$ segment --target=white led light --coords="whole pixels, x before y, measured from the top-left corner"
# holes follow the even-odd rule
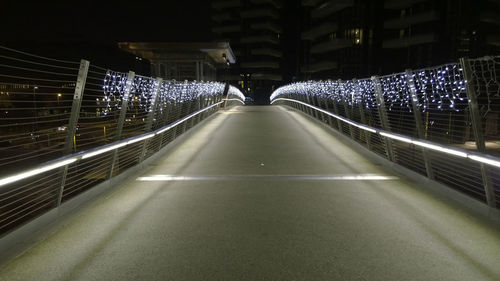
[[[380,132],[379,134],[385,137],[408,143],[412,143],[413,140],[409,138],[404,137],[392,134],[384,132]]]
[[[335,118],[354,126],[369,132],[373,133],[377,133],[377,130],[368,126],[355,122],[341,116],[332,113],[318,107],[307,104],[307,103],[291,99],[283,98],[278,98],[271,101],[271,104],[278,101],[289,101],[299,103],[316,110]]]
[[[297,181],[365,181],[363,180],[371,181],[398,180],[399,178],[394,176],[374,174],[367,174],[321,175],[272,175],[250,174],[243,175],[216,175],[194,176],[185,176],[163,175],[154,175],[139,177],[135,180],[140,181],[212,181],[255,180],[274,180]]]
[[[475,161],[476,161],[490,165],[498,167],[500,167],[500,161],[487,158],[475,155],[470,154],[466,156]]]
[[[226,101],[221,101],[219,102],[214,104],[197,111],[187,116],[172,123],[165,127],[158,130],[153,134],[156,135],[157,135],[169,130],[179,124],[186,121],[203,112],[221,104],[225,102]]]
[[[93,157],[97,155],[99,155],[112,150],[117,149],[121,147],[125,146],[128,144],[125,142],[121,142],[123,143],[120,143],[103,148],[98,150],[86,153],[82,155],[82,159],[85,159]]]
[[[467,153],[457,150],[443,147],[438,145],[430,144],[425,142],[417,141],[413,141],[411,142],[415,145],[424,147],[429,149],[438,151],[449,154],[461,157],[467,157]]]
[[[378,130],[374,128],[364,125],[358,123],[343,117],[339,116],[317,107],[308,104],[303,102],[291,99],[283,98],[276,98],[270,103],[272,104],[278,101],[289,101],[299,103],[324,113],[329,115],[342,121],[346,123],[367,131],[374,133],[377,133],[385,137],[396,140],[412,144],[429,149],[439,151],[444,153],[461,157],[466,157],[469,155],[467,153],[453,148],[448,148],[438,145],[420,141],[410,138]],[[485,161],[490,159],[485,158],[484,157]]]
[[[31,170],[12,176],[1,179],[0,180],[0,186],[2,186],[11,183],[39,174],[58,168],[72,163],[78,160],[77,159],[76,157],[60,161],[46,166]]]
[[[228,96],[230,96],[232,95],[237,97],[238,98],[237,100],[242,102],[244,104],[245,97],[241,91],[237,88],[231,85],[230,85],[228,93]]]
[[[234,99],[224,99],[224,101],[237,101],[243,104],[245,104],[242,100],[233,98]]]
[[[167,126],[165,127],[164,127],[156,132],[155,131],[155,135],[161,134],[169,130],[173,127],[175,126]]]
[[[142,141],[143,140],[148,139],[156,135],[152,133],[153,134],[149,134],[142,137],[137,138],[127,141],[126,145]]]

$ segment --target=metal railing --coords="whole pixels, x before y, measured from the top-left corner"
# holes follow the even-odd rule
[[[144,77],[131,72],[123,73],[91,65],[88,61],[73,62],[42,57],[0,46],[0,236],[37,217],[59,206],[66,201],[97,185],[118,175],[156,153],[177,137],[219,109],[244,103],[244,96],[238,89],[228,84],[216,82],[188,82],[164,81],[160,78]]]
[[[307,113],[362,144],[370,150],[398,164],[488,204],[492,207],[500,208],[500,136],[498,132],[500,103],[500,56],[475,59],[461,59],[459,63],[454,63],[417,70],[408,70],[404,72],[379,77],[375,76],[367,79],[355,79],[347,81],[314,81],[294,83],[277,89],[271,96],[271,103],[287,105]]]

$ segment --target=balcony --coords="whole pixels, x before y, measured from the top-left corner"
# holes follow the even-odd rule
[[[252,49],[251,52],[252,55],[260,55],[271,56],[279,58],[283,57],[282,56],[282,52],[269,48],[258,48],[256,49]]]
[[[387,9],[399,10],[402,9],[409,7],[417,3],[424,2],[427,0],[386,0],[384,4],[384,8]]]
[[[268,30],[277,33],[282,33],[282,28],[276,24],[271,22],[266,22],[262,23],[256,23],[250,24],[250,26],[252,29],[259,30]]]
[[[218,22],[229,21],[233,19],[232,15],[229,13],[224,13],[220,14],[213,14],[211,17],[212,20],[216,22]]]
[[[302,6],[307,6],[314,7],[318,4],[324,0],[302,0],[301,2]]]
[[[241,43],[267,43],[278,44],[279,42],[279,38],[278,40],[277,36],[267,35],[262,35],[258,36],[252,36],[242,37],[240,40]]]
[[[240,32],[241,30],[241,26],[239,25],[226,25],[224,26],[220,26],[214,27],[212,28],[212,32],[219,34],[228,33]]]
[[[279,62],[267,61],[259,61],[255,62],[249,62],[241,63],[240,66],[242,68],[270,68],[275,69],[279,68]]]
[[[313,19],[315,19],[322,18],[337,12],[346,8],[349,7],[353,6],[354,2],[353,0],[330,0],[311,11],[311,15]]]
[[[283,80],[281,75],[275,74],[256,73],[255,73],[251,75],[251,79],[254,80],[264,80],[277,81],[281,81]]]
[[[223,1],[215,1],[211,3],[212,8],[219,10],[229,8],[236,8],[241,7],[241,1],[239,0],[227,0]]]
[[[257,9],[253,10],[249,10],[243,11],[241,13],[241,17],[245,19],[256,18],[269,18],[278,19],[280,16],[277,12],[271,9]]]
[[[302,40],[314,40],[319,37],[328,34],[335,32],[338,30],[338,25],[334,23],[330,22],[326,22],[318,26],[312,28],[306,31],[302,32],[301,36]]]
[[[322,71],[330,70],[338,68],[338,63],[333,61],[322,61],[314,63],[307,67],[301,67],[301,72],[306,73],[314,73]]]
[[[283,8],[282,7],[282,2],[279,0],[251,0],[252,3],[257,4],[270,4],[279,9]]]
[[[422,13],[409,16],[401,18],[391,19],[384,22],[384,28],[389,29],[400,29],[405,28],[412,25],[439,20],[439,14],[435,11],[431,11],[423,13]]]
[[[487,12],[482,12],[480,15],[480,20],[481,22],[490,23],[495,25],[500,26],[500,15],[494,11],[485,11]]]
[[[433,43],[437,41],[437,39],[436,34],[432,33],[426,33],[428,34],[415,35],[410,37],[406,37],[388,40],[383,41],[382,47],[388,49],[406,48],[410,46]]]
[[[312,46],[310,51],[312,54],[316,54],[325,53],[331,51],[333,51],[345,48],[350,47],[354,44],[353,43],[352,39],[337,38],[330,41],[325,42]]]

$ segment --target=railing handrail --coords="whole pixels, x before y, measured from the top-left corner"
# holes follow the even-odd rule
[[[448,146],[444,146],[440,144],[426,140],[417,138],[412,138],[401,134],[395,133],[369,126],[360,123],[335,114],[315,106],[297,100],[285,98],[277,98],[272,101],[271,104],[278,101],[289,101],[298,103],[328,115],[348,124],[359,128],[360,129],[386,137],[392,139],[412,144],[421,147],[442,152],[448,154],[470,159],[477,162],[491,165],[496,167],[500,167],[500,158],[491,155]]]
[[[12,175],[6,177],[0,178],[0,187],[14,182],[18,180],[23,179],[67,165],[80,160],[88,158],[135,143],[155,136],[156,135],[163,133],[188,120],[198,115],[203,112],[208,110],[225,102],[226,100],[221,101],[211,105],[192,113],[163,127],[150,132],[117,141],[101,146],[71,154],[46,162],[41,164],[34,168]],[[233,99],[239,101],[238,99]]]

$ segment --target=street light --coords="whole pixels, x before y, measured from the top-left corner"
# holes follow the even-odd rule
[[[60,94],[59,92],[57,95],[57,105],[59,106],[60,99],[62,96],[61,92]]]

